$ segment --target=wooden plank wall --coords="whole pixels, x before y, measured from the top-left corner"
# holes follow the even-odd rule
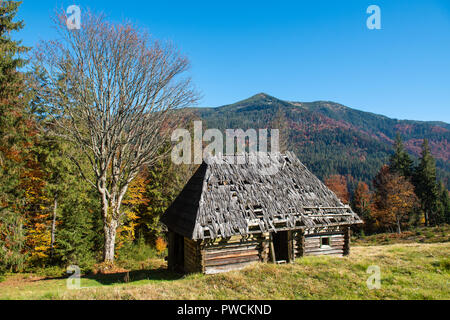
[[[304,255],[344,255],[345,243],[345,238],[344,233],[340,233],[336,234],[309,235],[304,237]],[[322,236],[330,237],[330,246],[321,247],[321,240],[320,240]]]
[[[261,236],[255,237],[251,237],[247,239],[243,239],[239,236],[236,236],[229,239],[206,244],[204,248],[204,272],[207,274],[211,274],[240,269],[256,261],[261,260],[261,257],[266,255],[266,245],[261,245],[266,242],[264,240]],[[261,255],[262,250],[263,247],[263,254]]]
[[[268,233],[263,233],[244,238],[240,236],[236,236],[226,239],[219,239],[213,242],[192,240],[184,237],[184,272],[189,273],[202,272],[207,274],[211,274],[240,269],[254,262],[258,261],[267,262],[271,260],[270,255],[270,238]],[[318,234],[306,234],[301,230],[291,232],[292,240],[292,252],[295,258],[297,258],[307,255],[345,255],[349,253],[349,228],[339,232]],[[330,246],[321,246],[320,238],[324,236],[330,237]]]
[[[203,272],[203,252],[199,242],[184,237],[184,270],[186,273],[190,273]]]

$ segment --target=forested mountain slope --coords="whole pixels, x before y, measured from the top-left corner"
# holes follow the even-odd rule
[[[316,174],[322,179],[327,176],[336,173],[349,176],[349,180],[370,182],[376,173],[387,160],[393,150],[392,146],[396,133],[400,133],[408,150],[416,158],[420,152],[420,146],[424,138],[429,139],[432,153],[437,160],[439,178],[443,179],[448,187],[450,186],[450,124],[442,122],[429,122],[392,119],[384,116],[352,109],[337,103],[328,101],[304,102],[291,102],[281,100],[263,93],[261,93],[244,100],[233,104],[215,108],[195,108],[194,112],[203,119],[206,127],[223,129],[274,128],[274,123],[282,123],[282,127],[288,148],[296,153],[299,158]]]

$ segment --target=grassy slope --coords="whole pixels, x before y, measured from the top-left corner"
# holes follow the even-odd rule
[[[405,231],[400,234],[394,233],[384,233],[361,237],[361,236],[354,237],[352,240],[353,244],[366,246],[369,245],[386,245],[396,243],[433,243],[450,242],[450,224],[445,224],[440,226],[434,227],[422,227],[408,231]]]
[[[163,260],[152,260],[148,270],[130,272],[131,283],[123,283],[123,274],[94,276],[82,279],[82,287],[93,287],[77,290],[65,290],[65,279],[43,279],[35,278],[23,279],[24,275],[11,276],[4,282],[0,284],[0,299],[7,299],[229,299],[450,299],[450,243],[408,243],[378,246],[353,246],[350,257],[308,257],[299,259],[293,264],[282,265],[264,264],[258,263],[243,270],[216,275],[207,276],[199,274],[190,275],[183,278],[165,271]],[[370,275],[365,272],[370,265],[378,265],[381,269],[381,289],[369,290],[365,284]]]

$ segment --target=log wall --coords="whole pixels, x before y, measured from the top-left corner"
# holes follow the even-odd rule
[[[263,233],[245,237],[239,236],[234,236],[226,239],[208,240],[192,240],[184,237],[184,260],[180,263],[184,262],[183,270],[187,273],[194,273],[199,272],[211,274],[240,269],[248,265],[257,261],[266,262],[272,261],[271,253],[271,238],[269,233]],[[331,231],[319,233],[308,233],[311,231],[296,230],[289,233],[288,241],[289,255],[289,262],[291,262],[296,258],[309,255],[345,255],[349,254],[350,234],[350,229],[346,227],[336,231]],[[169,232],[169,269],[174,269],[174,263],[176,254],[173,248],[175,233]],[[321,245],[321,237],[329,237],[329,245]],[[291,251],[293,256],[291,259]]]
[[[188,273],[204,272],[203,265],[203,258],[204,254],[199,242],[184,237],[184,272]]]
[[[304,255],[344,255],[345,243],[345,238],[344,233],[340,233],[336,234],[330,234],[310,235],[306,235],[304,239]],[[321,246],[321,237],[329,237],[329,245]]]
[[[299,258],[303,256],[304,256],[305,248],[305,243],[304,232],[301,230],[297,230],[299,231],[293,231],[292,233],[294,253],[294,258]]]
[[[239,236],[219,240],[212,243],[207,243],[204,245],[203,258],[203,269],[206,274],[211,274],[240,269],[254,262],[266,259],[267,253],[266,253],[268,245],[264,236],[254,236],[256,237],[243,238]]]

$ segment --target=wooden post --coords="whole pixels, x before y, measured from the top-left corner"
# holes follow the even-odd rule
[[[276,263],[275,252],[273,241],[272,233],[270,233],[269,236],[270,244],[270,248],[271,258],[273,263]]]
[[[291,231],[287,231],[288,250],[288,261],[286,262],[290,263],[294,262],[294,254],[293,237],[293,232]]]
[[[344,228],[344,250],[343,255],[346,256],[350,254],[350,246],[351,228],[348,226]]]
[[[264,234],[260,234],[257,239],[260,241],[259,256],[260,254],[260,261],[265,263],[268,262],[269,258],[269,254],[270,250],[269,246],[269,234],[263,233]]]
[[[299,240],[298,246],[299,256],[302,257],[305,255],[305,234],[303,230],[300,230],[298,233],[298,242]]]
[[[206,254],[205,249],[205,245],[204,241],[200,240],[198,241],[199,259],[199,272],[204,273],[205,273],[205,256]]]

